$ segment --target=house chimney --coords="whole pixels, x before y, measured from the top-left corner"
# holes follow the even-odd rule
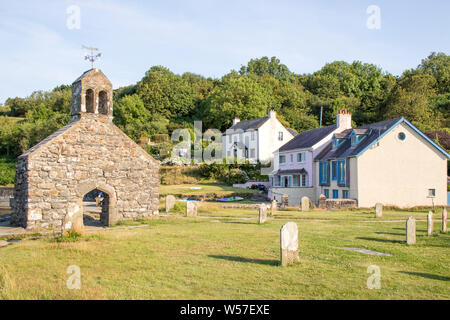
[[[269,118],[276,118],[277,113],[275,113],[277,112],[271,109],[268,113]]]
[[[341,109],[343,110],[339,110],[337,115],[336,124],[337,127],[343,130],[352,128],[352,117],[350,113],[345,109]]]
[[[240,122],[240,118],[236,117],[235,117],[232,122],[233,126],[234,125]]]

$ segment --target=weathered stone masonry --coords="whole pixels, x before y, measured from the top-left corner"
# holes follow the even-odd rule
[[[112,85],[99,69],[91,69],[73,83],[73,96],[70,123],[20,156],[16,170],[12,223],[29,229],[44,228],[60,228],[65,225],[68,229],[76,219],[82,219],[83,212],[82,197],[94,189],[102,190],[107,196],[107,205],[103,206],[101,219],[104,224],[110,225],[122,220],[130,220],[149,217],[158,213],[159,163],[136,144],[112,123]]]

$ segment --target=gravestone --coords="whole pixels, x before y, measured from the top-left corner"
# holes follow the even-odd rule
[[[267,206],[265,204],[261,204],[259,207],[259,221],[258,219],[259,224],[260,224],[264,223],[267,219]]]
[[[289,200],[289,196],[287,194],[283,194],[282,197],[281,204],[281,208],[284,209],[288,206]]]
[[[447,232],[447,209],[445,208],[443,208],[442,215],[442,232]]]
[[[375,218],[380,218],[382,217],[382,213],[383,207],[381,203],[377,203],[375,207]]]
[[[307,196],[301,198],[301,211],[306,211],[310,210],[310,205],[311,207],[310,200]]]
[[[67,209],[66,214],[63,220],[62,231],[63,234],[68,233],[66,232],[72,231],[80,234],[84,232],[83,213],[82,206],[81,208],[79,204],[72,203],[68,205]]]
[[[406,228],[407,244],[410,245],[415,244],[416,242],[416,221],[414,217],[410,216],[406,222]]]
[[[165,201],[165,207],[166,213],[168,213],[174,208],[175,202],[175,197],[172,195],[167,195]]]
[[[277,201],[275,200],[273,200],[271,204],[271,214],[274,215],[276,210],[277,210]]]
[[[298,251],[298,228],[296,223],[292,222],[288,222],[281,227],[280,234],[280,257],[282,266],[286,266],[300,261]]]
[[[427,234],[428,236],[432,236],[433,234],[433,214],[430,210],[427,216]]]
[[[186,215],[187,217],[192,216],[197,216],[197,204],[193,201],[187,201],[186,204]]]

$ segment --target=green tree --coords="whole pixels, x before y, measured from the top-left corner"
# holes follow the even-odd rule
[[[422,130],[428,130],[436,128],[432,118],[433,113],[429,105],[429,101],[431,97],[435,96],[435,89],[436,81],[434,77],[430,75],[413,75],[400,80],[389,97],[384,112],[384,118],[389,119],[399,117],[405,117]]]
[[[216,128],[222,130],[229,127],[234,117],[238,117],[244,120],[265,116],[269,108],[273,107],[274,101],[270,89],[259,82],[258,79],[251,76],[240,76],[234,73],[224,77],[220,85],[214,89],[205,102],[204,122],[211,128]]]
[[[146,108],[152,113],[158,113],[169,119],[172,119],[189,115],[195,108],[195,90],[189,85],[188,81],[179,76],[174,74],[168,69],[161,66],[156,66],[147,71],[144,77],[137,85],[136,92],[143,102]]]
[[[258,59],[252,59],[248,62],[247,66],[242,66],[240,70],[240,75],[257,75],[255,76],[271,75],[280,80],[293,80],[293,73],[289,70],[287,66],[281,63],[279,59],[275,57],[270,58],[270,59],[266,56],[263,57]]]

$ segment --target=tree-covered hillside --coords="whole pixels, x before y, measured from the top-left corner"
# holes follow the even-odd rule
[[[194,73],[175,74],[165,67],[152,66],[138,83],[117,89],[114,93],[114,122],[134,140],[139,142],[142,137],[153,139],[172,132],[176,128],[193,128],[193,120],[203,120],[203,129],[210,128],[225,129],[230,126],[232,118],[236,116],[243,120],[264,116],[270,108],[278,111],[280,120],[287,126],[299,132],[318,127],[320,110],[323,106],[323,125],[334,124],[336,112],[344,108],[352,113],[355,125],[361,125],[386,119],[404,116],[423,131],[450,131],[450,56],[443,53],[432,53],[414,69],[406,70],[400,77],[396,77],[371,64],[356,61],[352,63],[337,61],[328,64],[313,74],[295,74],[275,57],[254,59],[237,71],[232,71],[219,79],[206,78]],[[9,98],[4,106],[0,106],[0,155],[14,158],[68,122],[71,99],[71,86],[62,85],[49,92],[38,91],[25,98]]]

